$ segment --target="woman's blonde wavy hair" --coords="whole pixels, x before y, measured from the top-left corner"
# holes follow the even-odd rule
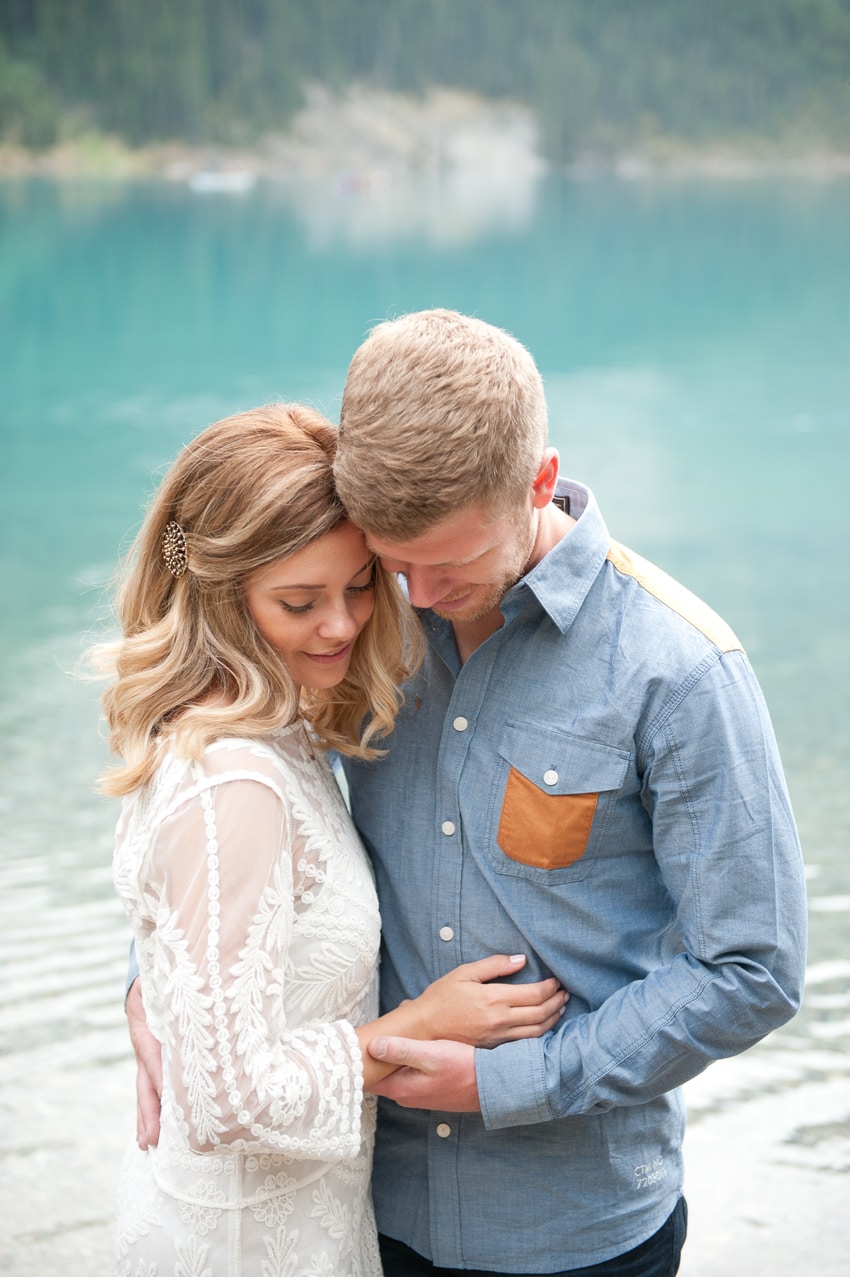
[[[102,792],[121,796],[149,780],[158,762],[158,742],[164,733],[182,756],[198,758],[211,741],[226,734],[258,738],[304,714],[321,746],[366,759],[380,755],[375,743],[391,731],[401,699],[399,685],[416,666],[422,645],[417,623],[395,580],[376,563],[374,612],[358,638],[345,679],[328,690],[298,692],[278,654],[257,630],[244,600],[244,580],[253,570],[295,552],[336,527],[347,517],[332,482],[337,429],[309,407],[292,404],[262,407],[231,416],[208,427],[182,450],[155,494],[122,572],[116,607],[124,638],[96,646],[90,655],[94,666],[115,676],[103,699],[111,749],[123,759],[100,779]],[[189,567],[182,576],[173,577],[162,556],[162,536],[172,519],[184,529]]]

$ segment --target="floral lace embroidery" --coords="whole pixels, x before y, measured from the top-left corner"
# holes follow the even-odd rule
[[[267,741],[218,741],[195,764],[166,754],[152,784],[126,801],[117,836],[114,877],[135,934],[149,1023],[164,1045],[163,1129],[158,1148],[146,1157],[135,1151],[119,1210],[115,1273],[123,1277],[219,1277],[241,1261],[231,1249],[240,1233],[261,1277],[378,1277],[381,1272],[369,1192],[375,1101],[363,1097],[360,1054],[353,1026],[377,1015],[376,976],[379,918],[371,871],[326,761],[306,750],[301,730],[286,729]],[[227,1225],[231,1211],[241,1211],[240,1230]]]

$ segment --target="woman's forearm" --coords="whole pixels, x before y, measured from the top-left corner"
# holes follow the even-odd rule
[[[398,1066],[377,1061],[368,1052],[368,1043],[376,1037],[387,1035],[416,1038],[426,1038],[431,1036],[427,1029],[424,1017],[418,1005],[419,999],[403,1003],[392,1011],[360,1027],[355,1030],[360,1046],[363,1059],[363,1084],[366,1091],[370,1090],[372,1085],[395,1070]]]

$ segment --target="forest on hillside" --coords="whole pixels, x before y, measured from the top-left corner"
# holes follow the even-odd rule
[[[284,131],[312,81],[340,90],[354,82],[413,94],[438,84],[525,103],[537,111],[544,152],[557,165],[588,149],[602,155],[659,137],[694,146],[713,143],[850,148],[850,0],[3,0],[0,10],[0,141],[38,150],[84,131],[116,134],[133,146],[164,140],[246,144],[266,133]]]

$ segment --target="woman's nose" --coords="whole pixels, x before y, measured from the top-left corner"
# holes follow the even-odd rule
[[[356,633],[359,627],[359,622],[352,612],[347,600],[343,600],[328,608],[323,615],[319,629],[320,633],[336,638],[346,639]]]

